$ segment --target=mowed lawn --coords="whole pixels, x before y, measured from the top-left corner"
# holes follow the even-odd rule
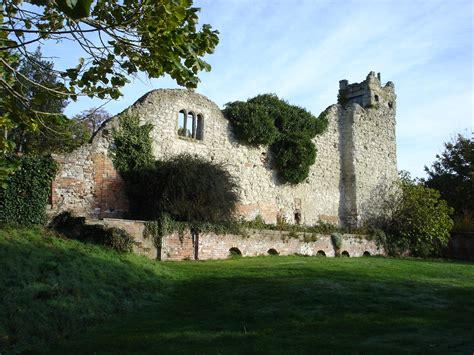
[[[436,260],[399,259],[366,257],[357,258],[280,257],[276,256],[232,259],[220,261],[154,262],[132,255],[121,255],[103,248],[43,235],[38,231],[8,231],[0,231],[0,300],[0,342],[6,349],[63,354],[79,353],[116,354],[138,353],[169,354],[182,353],[201,354],[359,352],[394,353],[407,352],[472,354],[474,350],[474,263]]]
[[[295,256],[250,258],[222,261],[167,263],[162,265],[176,275],[173,287],[163,300],[157,304],[124,317],[118,317],[70,340],[57,349],[58,353],[70,352],[125,353],[200,353],[213,354],[254,353],[381,352],[415,352],[472,353],[474,349],[474,264],[452,262],[371,258],[308,258]]]

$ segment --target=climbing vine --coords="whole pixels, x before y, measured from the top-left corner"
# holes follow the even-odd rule
[[[241,143],[253,146],[268,145],[275,159],[275,165],[277,169],[279,178],[284,183],[296,184],[305,180],[308,176],[310,166],[315,163],[316,153],[316,148],[311,139],[326,130],[328,123],[326,111],[317,118],[303,108],[290,104],[273,94],[263,94],[255,97],[244,102],[238,101],[227,104],[223,112],[232,125],[235,136]]]
[[[242,226],[238,223],[232,221],[215,223],[205,222],[190,222],[176,221],[166,214],[164,214],[155,220],[145,222],[145,230],[144,234],[145,238],[152,239],[156,247],[159,248],[162,246],[162,238],[166,235],[177,232],[180,238],[183,238],[185,232],[188,231],[200,233],[214,233],[219,235],[232,234],[242,234]]]
[[[57,164],[51,157],[31,156],[23,156],[16,159],[19,169],[7,179],[6,186],[4,189],[0,189],[0,222],[24,225],[44,224],[46,221],[46,207],[51,187],[51,183],[54,178],[57,171]]]
[[[152,152],[152,140],[150,134],[153,128],[152,124],[147,124],[141,125],[138,116],[132,115],[125,115],[120,117],[119,122],[119,128],[112,131],[114,144],[111,146],[110,151],[114,167],[123,175],[135,171],[147,168],[153,164],[154,160]]]

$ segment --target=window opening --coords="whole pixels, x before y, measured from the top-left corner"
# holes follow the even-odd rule
[[[178,135],[181,136],[186,136],[186,114],[184,110],[180,110],[178,116]]]
[[[200,114],[197,115],[196,133],[195,138],[198,140],[203,140],[203,116]]]
[[[195,118],[193,113],[191,112],[190,111],[187,115],[186,130],[186,137],[194,138],[195,136]]]

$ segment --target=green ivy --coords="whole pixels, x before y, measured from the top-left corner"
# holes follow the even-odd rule
[[[145,226],[144,237],[154,240],[154,245],[159,249],[162,245],[162,238],[167,235],[177,232],[180,237],[183,237],[185,232],[189,230],[199,233],[214,233],[219,235],[232,234],[242,234],[243,232],[242,226],[238,223],[230,221],[217,223],[203,222],[190,222],[176,221],[166,214],[164,214],[156,220],[145,222]]]
[[[18,157],[19,169],[7,179],[6,187],[0,190],[0,221],[4,223],[9,223],[23,225],[45,224],[46,220],[46,207],[50,193],[51,183],[54,178],[57,171],[57,164],[51,157],[29,156]]]
[[[241,143],[253,146],[268,145],[275,158],[275,163],[280,181],[284,183],[298,184],[307,178],[310,166],[315,163],[316,149],[311,140],[317,135],[322,133],[326,130],[328,123],[326,111],[317,118],[303,108],[292,105],[272,94],[263,94],[255,97],[244,102],[238,101],[227,104],[223,112],[232,125],[235,136]]]
[[[337,103],[342,106],[345,106],[349,100],[348,100],[347,96],[348,94],[347,89],[342,89],[340,90],[339,90],[337,98]]]
[[[152,151],[152,141],[150,133],[154,127],[150,124],[141,125],[138,116],[132,115],[125,115],[120,117],[119,122],[119,128],[112,132],[114,143],[111,147],[110,151],[114,167],[122,174],[126,174],[135,171],[147,168],[153,165],[154,159]]]
[[[278,170],[280,178],[284,181],[293,184],[299,183],[305,180],[308,176],[311,164],[314,164],[316,157],[316,148],[311,139],[299,134],[288,134],[277,141],[270,147],[273,154],[275,164]]]

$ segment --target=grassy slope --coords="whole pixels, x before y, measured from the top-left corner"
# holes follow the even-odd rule
[[[46,342],[52,342],[64,336],[103,319],[109,318],[113,313],[130,311],[156,302],[161,295],[166,271],[145,259],[132,255],[123,255],[95,246],[58,238],[40,229],[24,229],[2,228],[0,232],[0,353],[5,349],[24,351],[40,346]]]
[[[0,307],[0,324],[6,333],[15,335],[26,344],[32,343],[19,336],[30,330],[32,320],[45,324],[57,336],[118,311],[132,311],[102,323],[48,350],[59,353],[258,353],[306,353],[318,351],[404,352],[458,352],[471,353],[474,349],[474,263],[469,263],[371,258],[337,258],[271,257],[201,262],[155,263],[133,256],[121,256],[103,249],[52,238],[40,238],[34,235],[7,237],[0,231],[0,271],[6,267],[7,274],[0,273],[0,291],[4,298]],[[48,290],[46,298],[40,291],[43,287]],[[9,324],[18,325],[12,334]],[[39,332],[37,340],[46,334]],[[27,330],[18,331],[24,325]],[[57,332],[58,327],[66,330]]]

